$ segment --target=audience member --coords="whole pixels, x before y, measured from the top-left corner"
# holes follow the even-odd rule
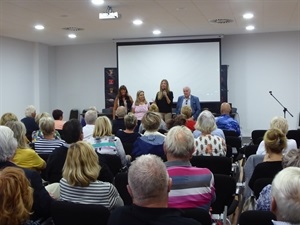
[[[1,201],[0,208],[0,225],[39,225],[39,223],[34,221],[30,220],[30,216],[32,208],[33,202],[33,191],[28,180],[25,175],[24,171],[22,169],[15,167],[7,167],[0,171],[0,197]]]
[[[275,177],[272,183],[272,196],[271,211],[276,215],[277,221],[273,221],[274,225],[286,224],[284,225],[300,224],[300,196],[300,168],[294,167],[288,167],[279,172]]]
[[[59,182],[62,177],[62,169],[65,162],[68,150],[71,144],[75,143],[82,140],[82,127],[78,119],[72,119],[68,121],[63,125],[63,130],[65,138],[66,143],[63,144],[63,146],[57,148],[50,154],[47,162],[46,173],[46,178],[48,182],[52,183]],[[98,178],[99,180],[108,182],[113,183],[113,175],[107,165],[102,162],[99,156],[99,163],[101,167],[101,172]]]
[[[230,116],[231,108],[230,104],[226,102],[224,102],[221,104],[220,111],[221,115],[218,117],[216,117],[216,124],[219,129],[226,130],[230,130],[235,131],[238,136],[242,135],[241,134],[239,123],[234,119]]]
[[[127,116],[127,109],[123,106],[119,106],[116,110],[115,114],[116,118],[112,121],[112,133],[115,134],[116,134],[118,130],[122,130],[125,129],[124,118],[126,114]]]
[[[149,109],[150,105],[145,98],[144,91],[140,90],[138,91],[137,92],[136,99],[133,105],[132,106],[132,111],[136,117],[138,122],[137,123],[137,127],[136,125],[135,131],[138,132],[138,129],[141,123],[141,121],[144,115]]]
[[[286,136],[289,128],[288,127],[288,122],[285,118],[275,116],[277,117],[273,117],[270,123],[270,129],[276,128],[277,129],[281,130],[284,135]],[[287,153],[289,150],[293,149],[297,149],[297,144],[295,140],[293,139],[287,139],[287,145],[283,150],[283,154]],[[264,141],[261,141],[257,150],[256,154],[260,155],[264,155],[266,154],[265,143]]]
[[[131,111],[132,109],[133,100],[131,96],[129,94],[126,86],[125,85],[121,85],[118,91],[118,93],[116,97],[114,102],[113,113],[113,120],[114,120],[116,115],[116,111],[119,106],[123,106],[127,109],[127,113]]]
[[[184,87],[183,89],[183,93],[184,95],[178,97],[176,108],[176,115],[181,114],[181,110],[183,106],[190,106],[191,108],[192,119],[196,121],[201,111],[201,108],[199,98],[193,95],[191,95],[191,89],[188,87]]]
[[[180,209],[168,208],[168,193],[172,184],[172,179],[169,178],[164,164],[160,158],[151,154],[138,157],[129,168],[128,177],[128,184],[127,189],[133,200],[134,204],[116,208],[111,214],[107,225],[119,225],[128,224],[132,225],[149,224],[163,224],[176,225],[180,224],[189,225],[201,224],[193,219],[182,217]]]
[[[25,110],[25,117],[20,121],[25,124],[26,130],[26,136],[30,143],[32,139],[32,135],[33,131],[35,131],[39,130],[39,127],[35,120],[36,112],[36,110],[34,106],[33,105],[29,105]]]
[[[163,79],[160,84],[160,89],[157,93],[155,98],[155,102],[154,103],[158,106],[159,112],[160,113],[162,118],[165,122],[172,118],[172,111],[173,97],[173,93],[170,89],[168,81],[165,79]]]
[[[12,162],[13,162],[20,167],[40,171],[46,167],[46,163],[34,150],[30,148],[27,142],[25,125],[21,122],[17,121],[9,121],[4,125],[10,128],[14,133],[14,138],[17,140],[18,144],[15,154],[12,160]]]
[[[275,175],[281,170],[282,170],[282,150],[286,147],[287,143],[286,136],[278,129],[270,129],[265,133],[264,137],[264,141],[266,150],[266,154],[262,163],[258,164],[255,168],[251,177],[249,181],[249,186],[253,191],[254,184],[257,179],[262,178],[274,178]]]
[[[99,204],[104,206],[111,210],[112,209],[119,206],[123,206],[123,201],[119,194],[117,190],[112,184],[108,182],[104,182],[97,180],[101,169],[101,167],[98,162],[99,162],[98,156],[92,146],[88,143],[84,141],[79,141],[70,145],[67,155],[65,163],[63,167],[63,177],[60,181],[60,199],[62,200],[86,204]]]
[[[83,140],[87,140],[92,137],[92,135],[94,131],[95,123],[98,116],[98,114],[96,110],[89,110],[85,113],[85,117],[84,117],[86,124],[82,129],[83,133]]]
[[[186,121],[185,126],[189,128],[192,132],[195,130],[195,126],[196,122],[193,118],[192,115],[192,108],[190,106],[186,105],[184,106],[182,106],[181,111],[181,115],[184,115],[186,119]],[[196,119],[197,121],[197,118]]]
[[[82,116],[80,123],[81,122],[82,127],[85,127],[86,125],[85,117],[85,113],[90,110],[93,110],[97,112],[97,117],[99,113],[100,112],[98,112],[96,107],[95,106],[91,106],[87,109],[84,109],[82,114],[81,112],[81,116]]]
[[[144,135],[140,137],[134,142],[131,156],[132,156],[133,159],[141,155],[146,154],[154,154],[159,156],[165,159],[165,156],[163,148],[163,144],[165,139],[165,135],[161,134],[158,130],[160,125],[161,119],[160,115],[159,114],[154,112],[148,111],[144,116],[142,120],[142,124],[145,129]]]
[[[220,129],[216,127],[211,133],[212,135],[217,136],[225,140],[225,135],[223,131],[223,130]],[[199,138],[197,137],[201,136],[201,131],[199,130],[195,127],[195,131],[194,129],[193,134],[194,138]]]
[[[218,136],[212,135],[211,132],[216,129],[216,125],[214,116],[213,115],[210,111],[206,110],[205,110],[200,113],[196,123],[195,128],[201,131],[201,135],[197,138],[195,140],[195,145],[196,151],[192,154],[194,155],[215,156],[226,156],[226,150],[227,152],[225,140],[221,138]]]
[[[164,144],[164,148],[167,159],[166,165],[168,173],[173,182],[169,194],[168,208],[202,208],[207,211],[209,211],[211,204],[215,199],[214,177],[211,171],[206,168],[199,168],[191,166],[190,160],[195,149],[193,136],[189,129],[184,126],[176,126],[168,131]]]
[[[18,121],[18,119],[16,115],[12,113],[5,113],[1,116],[0,121],[0,125],[4,125],[7,123],[5,122],[12,121]]]
[[[62,130],[63,124],[67,121],[63,121],[63,111],[59,109],[55,109],[54,111],[53,109],[52,115],[54,119],[55,127],[56,130]]]
[[[44,218],[48,218],[51,214],[50,213],[51,204],[53,200],[48,193],[43,185],[41,177],[39,173],[33,170],[23,169],[27,178],[31,182],[31,186],[34,190],[34,194],[33,196],[34,200],[32,210],[33,214],[31,216],[32,219]],[[13,131],[8,127],[4,126],[0,126],[0,168],[13,167],[18,167],[13,162],[12,164],[12,159],[15,154],[18,145],[17,141],[14,137]]]
[[[172,127],[177,126],[184,126],[186,125],[186,121],[187,121],[185,116],[181,114],[177,115],[176,115],[171,119],[170,119],[166,122],[167,130],[170,130]]]

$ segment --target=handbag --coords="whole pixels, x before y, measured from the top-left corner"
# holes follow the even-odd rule
[[[242,212],[251,210],[255,210],[256,206],[256,200],[255,196],[251,195],[245,202],[242,209]]]

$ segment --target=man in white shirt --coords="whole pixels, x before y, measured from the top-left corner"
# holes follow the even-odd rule
[[[95,122],[98,116],[98,114],[96,110],[88,110],[85,114],[85,118],[86,126],[83,127],[83,136],[84,136],[83,140],[86,140],[92,137],[95,125]]]

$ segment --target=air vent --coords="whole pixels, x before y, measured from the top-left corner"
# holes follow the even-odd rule
[[[85,30],[83,28],[73,27],[66,27],[61,29],[64,29],[62,30],[73,31],[80,31]]]
[[[230,19],[213,19],[209,21],[212,23],[214,23],[223,24],[231,23],[235,20]]]

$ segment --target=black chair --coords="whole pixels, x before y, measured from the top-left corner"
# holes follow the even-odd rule
[[[223,130],[223,132],[225,136],[226,137],[230,136],[237,137],[239,136],[235,131],[231,130]]]
[[[293,139],[295,140],[297,144],[297,148],[299,148],[300,144],[300,130],[289,130],[286,136],[287,136],[288,139]]]
[[[263,139],[263,137],[265,133],[268,130],[261,130],[257,129],[259,130],[254,130],[251,132],[251,136],[252,144],[257,145],[261,144],[260,143]]]
[[[220,174],[231,175],[232,173],[232,160],[229,158],[222,156],[193,156],[190,161],[193,166],[203,168],[207,168],[214,174]]]
[[[241,225],[273,225],[272,220],[276,220],[276,216],[270,211],[265,211],[252,210],[248,211],[242,212],[239,218],[238,224]]]
[[[74,119],[79,119],[79,110],[75,109],[73,109],[70,111],[69,120]]]
[[[195,219],[197,221],[201,223],[201,225],[210,225],[212,224],[212,220],[210,215],[209,212],[203,209],[199,208],[188,208],[184,209],[181,209],[182,213],[182,216],[189,218]]]
[[[258,145],[248,145],[243,148],[245,157],[245,159],[248,159],[249,156],[252,155],[256,154],[257,148],[258,150]]]
[[[102,162],[106,164],[109,168],[113,174],[114,177],[123,167],[120,157],[116,155],[105,154],[101,154],[97,153],[100,158],[101,158]]]
[[[128,192],[127,188],[128,182],[128,173],[126,172],[121,172],[117,174],[116,175],[114,181],[114,185],[118,191],[122,199],[123,199],[124,205],[131,205],[132,203],[132,199],[129,193]]]
[[[241,137],[231,136],[225,136],[225,138],[226,144],[231,146],[232,148],[232,155],[233,155],[235,159],[239,153],[242,146],[242,141]]]
[[[82,204],[65,201],[53,201],[51,208],[52,216],[53,221],[55,225],[66,225],[70,224],[75,225],[81,225],[85,224],[92,225],[107,225],[108,219],[110,215],[110,211],[105,207],[101,205],[89,204]]]
[[[263,188],[269,184],[271,184],[273,180],[273,178],[259,178],[261,179],[257,179],[254,183],[253,190],[255,198],[258,199],[259,195]]]

